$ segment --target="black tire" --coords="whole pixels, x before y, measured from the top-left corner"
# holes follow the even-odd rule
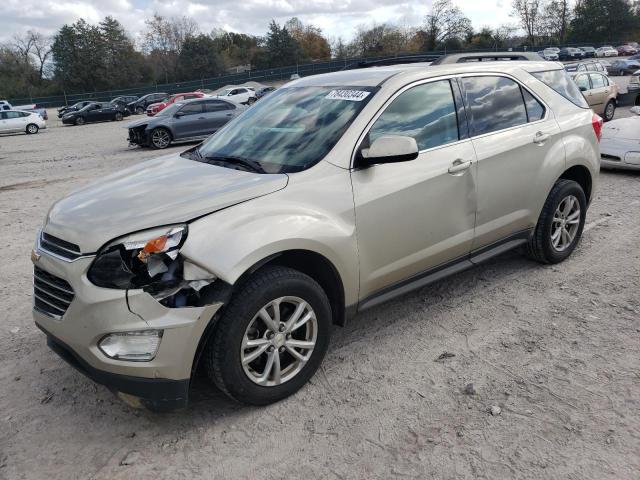
[[[171,145],[172,137],[170,132],[165,128],[160,127],[153,129],[150,135],[150,143],[153,148],[158,149],[165,149]]]
[[[136,114],[141,115],[145,113],[145,109],[141,107],[136,107],[135,112]]]
[[[529,257],[539,262],[547,264],[553,264],[561,262],[571,255],[579,242],[584,228],[587,206],[587,202],[585,194],[582,188],[577,182],[571,180],[559,179],[554,185],[548,196],[541,213],[533,235],[529,241],[527,247],[527,253]],[[559,251],[553,246],[551,237],[553,220],[556,210],[562,201],[569,196],[573,196],[577,198],[580,209],[580,219],[577,231],[572,241],[566,249]]]
[[[247,102],[247,106],[248,105],[250,106],[256,102],[256,98],[249,98]]]
[[[615,102],[613,100],[609,100],[605,106],[604,112],[603,115],[603,121],[606,122],[610,121],[614,118],[616,106]]]
[[[37,134],[39,130],[39,127],[35,124],[29,124],[26,126],[26,130],[25,130],[27,134]]]
[[[121,112],[117,112],[114,117],[115,121],[122,121],[123,119],[123,114]]]
[[[74,122],[76,126],[77,125],[81,125],[85,124],[85,120],[84,117],[77,117]]]
[[[332,319],[331,309],[328,298],[320,285],[310,277],[294,269],[277,266],[268,266],[255,273],[241,285],[230,301],[218,323],[206,349],[205,358],[206,369],[209,377],[221,391],[238,402],[254,405],[266,405],[283,399],[299,390],[314,374],[319,367],[326,353],[330,339]],[[261,386],[250,379],[243,369],[241,358],[241,346],[246,330],[254,317],[267,303],[284,296],[296,296],[308,303],[315,313],[317,321],[317,332],[316,343],[309,359],[295,376],[278,385],[268,386]]]

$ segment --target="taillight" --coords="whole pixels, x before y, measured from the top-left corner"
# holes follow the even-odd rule
[[[603,119],[598,115],[594,113],[592,119],[592,126],[598,142],[600,142],[602,133]]]

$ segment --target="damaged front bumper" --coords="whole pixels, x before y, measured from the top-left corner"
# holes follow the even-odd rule
[[[34,308],[33,314],[36,325],[45,332],[49,346],[62,357],[95,381],[118,393],[129,403],[137,404],[156,410],[168,410],[186,405],[193,366],[201,339],[211,320],[223,304],[219,300],[203,306],[174,308],[165,307],[144,290],[121,290],[97,287],[88,280],[87,273],[95,257],[81,257],[73,261],[64,261],[37,250],[33,257],[36,269],[49,275],[43,278],[52,285],[59,279],[66,283],[72,292],[71,301],[67,295],[68,306],[58,303],[65,311],[53,316],[44,309]],[[148,329],[161,330],[163,334],[155,356],[149,361],[127,361],[107,357],[99,347],[100,341],[111,333],[143,331]],[[52,303],[57,290],[49,290],[49,294],[36,290],[37,295]]]
[[[150,141],[146,129],[146,125],[130,128],[128,130],[128,142],[130,146],[135,145],[141,146],[145,147],[150,145]]]

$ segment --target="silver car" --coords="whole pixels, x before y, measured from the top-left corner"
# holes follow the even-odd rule
[[[146,117],[135,121],[127,125],[128,133],[128,140],[130,145],[148,146],[158,149],[163,149],[175,143],[199,141],[205,139],[241,113],[246,107],[227,100],[206,97],[198,99],[177,102],[162,110],[152,117]]]
[[[353,315],[517,247],[525,247],[530,257],[542,263],[558,263],[569,257],[581,238],[586,212],[596,189],[600,157],[598,140],[602,124],[559,64],[543,61],[443,62],[436,66],[417,64],[364,68],[302,78],[277,90],[235,118],[203,144],[184,153],[165,156],[100,179],[52,205],[31,253],[34,264],[34,318],[54,350],[99,383],[106,385],[131,403],[162,410],[186,405],[193,372],[201,365],[221,391],[241,402],[261,406],[284,398],[300,389],[317,371],[329,346],[332,324],[344,325]]]

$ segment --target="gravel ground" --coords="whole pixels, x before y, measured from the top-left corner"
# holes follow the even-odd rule
[[[445,478],[636,479],[640,477],[640,248],[640,173],[603,172],[581,245],[569,260],[558,266],[541,266],[512,253],[360,315],[344,328],[337,328],[325,364],[308,386],[289,399],[265,408],[245,408],[227,401],[201,378],[195,382],[192,405],[185,411],[161,415],[131,409],[71,368],[46,348],[44,336],[31,320],[31,266],[29,254],[36,231],[53,201],[93,179],[157,155],[154,151],[127,148],[122,122],[63,128],[55,119],[48,130],[34,136],[18,135],[0,137],[0,205],[5,260],[2,265],[0,351],[0,479],[190,479],[194,478],[331,479]]]

